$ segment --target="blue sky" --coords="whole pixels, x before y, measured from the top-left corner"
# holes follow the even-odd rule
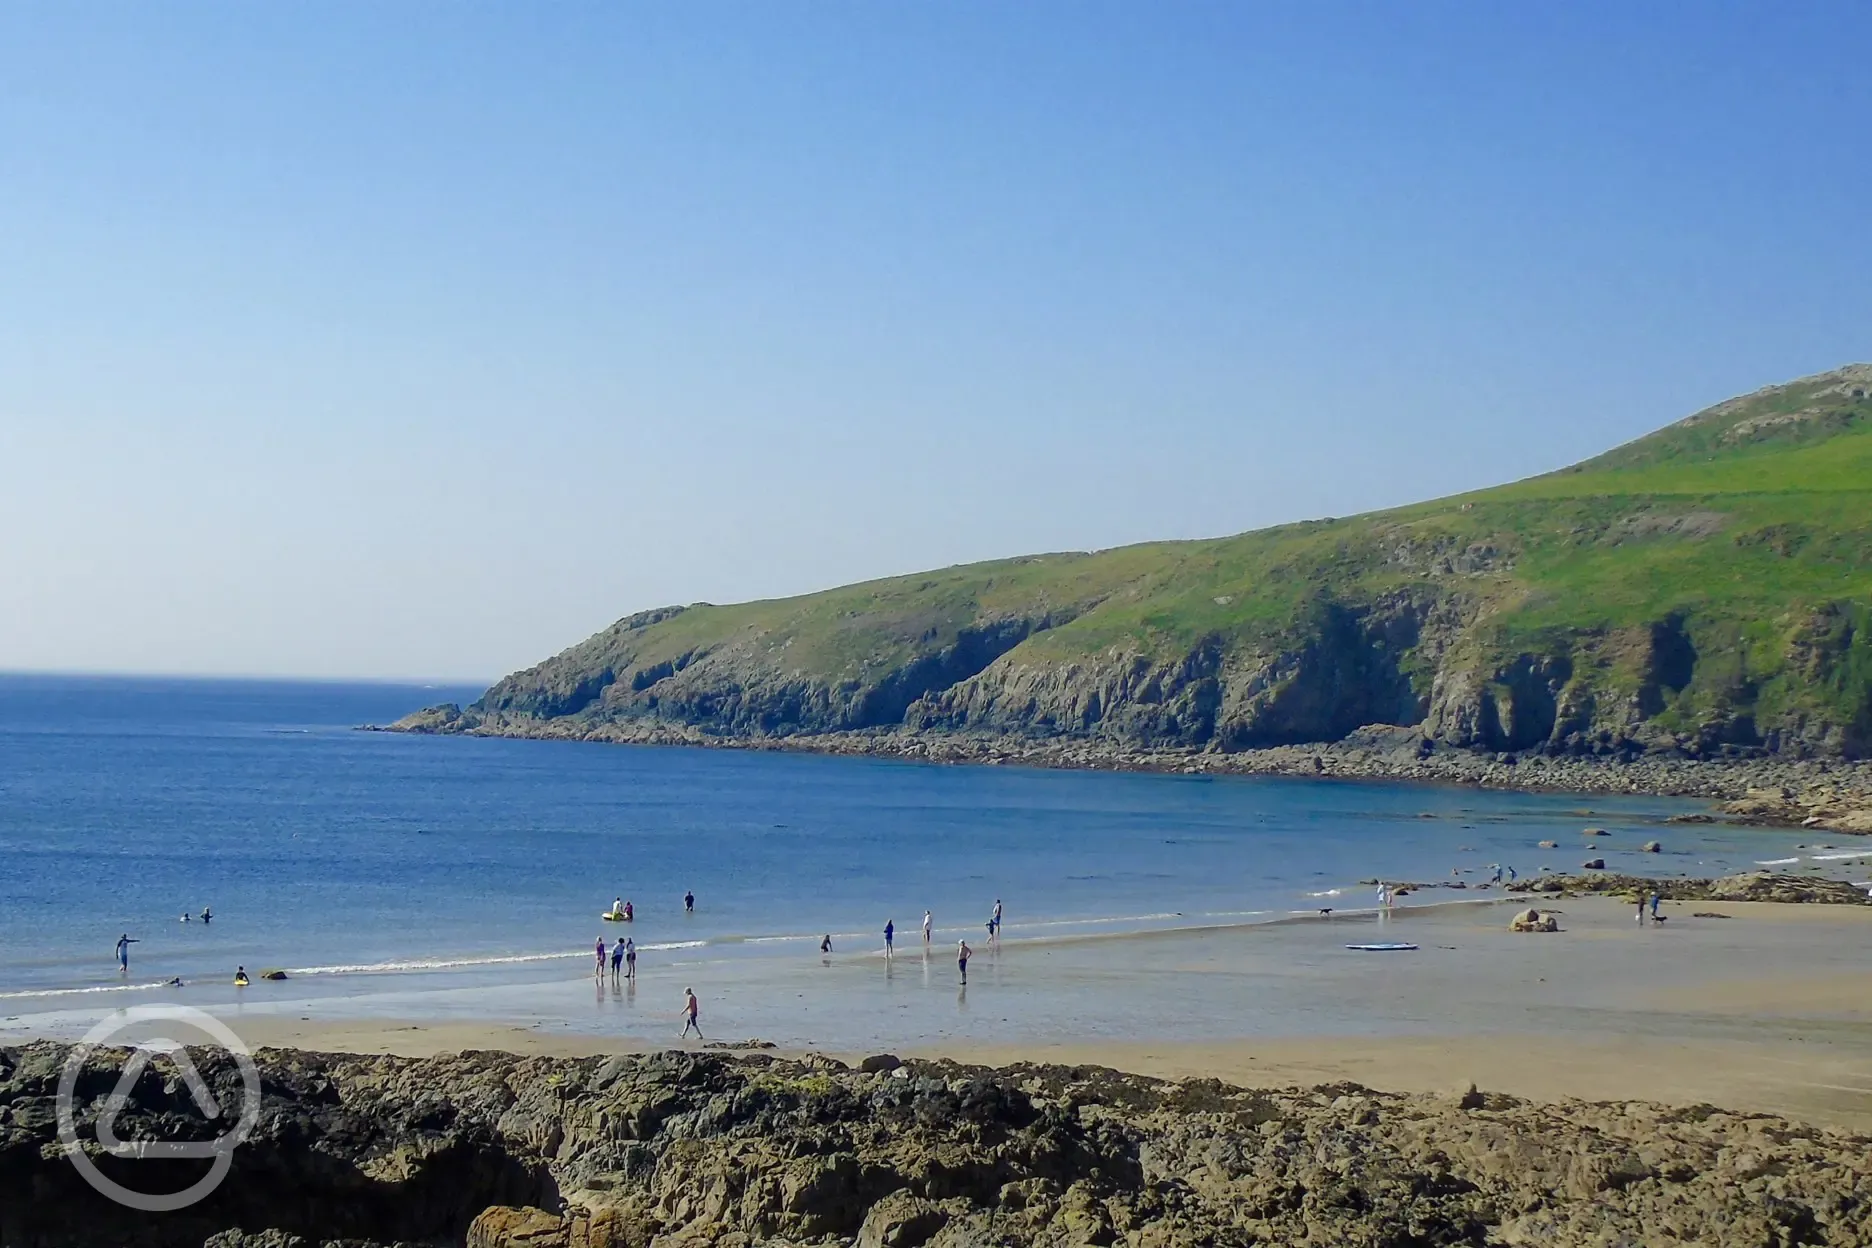
[[[1847,4],[1034,4],[0,6],[0,668],[492,678],[652,604],[771,596],[979,558],[1223,533],[1428,497],[1559,467],[1736,392],[1872,356],[1872,72],[1864,67],[1872,10]]]

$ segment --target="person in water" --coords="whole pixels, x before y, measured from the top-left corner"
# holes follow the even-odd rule
[[[828,932],[822,937],[822,941],[820,947],[821,954],[829,954],[832,949],[831,937]]]
[[[614,979],[619,978],[624,954],[624,942],[617,942],[612,949],[610,958],[611,974]]]
[[[213,917],[210,908],[204,907],[199,919],[204,923],[211,923]]]
[[[894,921],[888,919],[884,931],[884,936],[886,943],[886,949],[887,957],[892,956],[894,951]]]
[[[684,1009],[685,1022],[681,1037],[685,1039],[692,1028],[699,1040],[704,1038],[699,1026],[699,1003],[693,988],[685,988],[686,999]]]
[[[623,899],[620,897],[616,898],[610,911],[611,915],[622,915],[624,911]]]
[[[127,933],[123,933],[116,945],[116,957],[119,962],[121,973],[128,973],[129,945],[140,942],[136,939],[128,937]]]
[[[926,909],[922,918],[922,938],[925,945],[930,944],[932,936],[932,912]]]
[[[233,981],[235,986],[245,987],[249,985],[249,980],[243,966],[237,967],[237,971]]]
[[[595,948],[596,962],[595,975],[602,976],[605,970],[607,954],[605,940],[601,937],[597,940]]]
[[[694,913],[695,898],[692,891],[687,891],[684,900],[686,913]]]
[[[622,912],[625,921],[629,922],[634,920],[634,912],[632,902],[626,901],[623,906]]]
[[[636,972],[637,953],[633,940],[627,939],[625,943],[626,978],[634,980]]]
[[[965,940],[959,940],[957,954],[958,967],[962,984],[967,985],[967,968],[969,959],[972,955],[972,951]]]

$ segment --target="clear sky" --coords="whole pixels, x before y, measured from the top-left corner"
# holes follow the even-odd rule
[[[979,558],[1229,532],[1432,496],[1559,467],[1734,393],[1872,355],[1872,7],[1847,3],[978,3],[50,5],[0,2],[0,668],[481,679],[532,663],[630,611],[663,603],[765,597]]]

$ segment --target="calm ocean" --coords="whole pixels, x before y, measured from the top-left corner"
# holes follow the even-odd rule
[[[222,993],[235,967],[288,969],[298,992],[359,999],[423,985],[565,981],[586,975],[592,942],[623,930],[597,918],[617,895],[635,903],[632,937],[660,964],[761,958],[815,961],[822,933],[847,957],[880,948],[887,918],[910,946],[925,907],[934,911],[939,944],[978,937],[997,897],[1005,902],[1007,942],[1262,921],[1325,907],[1369,908],[1373,893],[1360,878],[1447,880],[1454,865],[1474,884],[1498,861],[1529,872],[1578,867],[1585,823],[1612,830],[1590,846],[1614,868],[1638,865],[1641,841],[1661,835],[1672,851],[1643,865],[1704,875],[1792,853],[1789,834],[1657,823],[1686,803],[1330,782],[1060,772],[693,749],[399,736],[353,730],[441,700],[470,700],[478,690],[413,686],[0,676],[0,1020],[123,1003],[174,976]],[[112,948],[121,932],[136,937],[129,977],[119,977]],[[212,926],[178,919],[211,906]],[[1465,897],[1439,888],[1411,900]]]

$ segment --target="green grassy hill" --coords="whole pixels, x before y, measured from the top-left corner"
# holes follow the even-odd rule
[[[1872,751],[1872,366],[1856,365],[1728,401],[1580,465],[1519,483],[1399,509],[1207,540],[1005,560],[883,580],[778,601],[669,608],[630,617],[540,665],[502,680],[466,711],[440,707],[405,720],[403,728],[633,738],[673,729],[735,738],[876,729],[1068,735],[1221,750],[1336,738],[1369,723],[1415,726],[1432,742],[1493,750],[1591,752],[1762,750],[1858,756]]]

